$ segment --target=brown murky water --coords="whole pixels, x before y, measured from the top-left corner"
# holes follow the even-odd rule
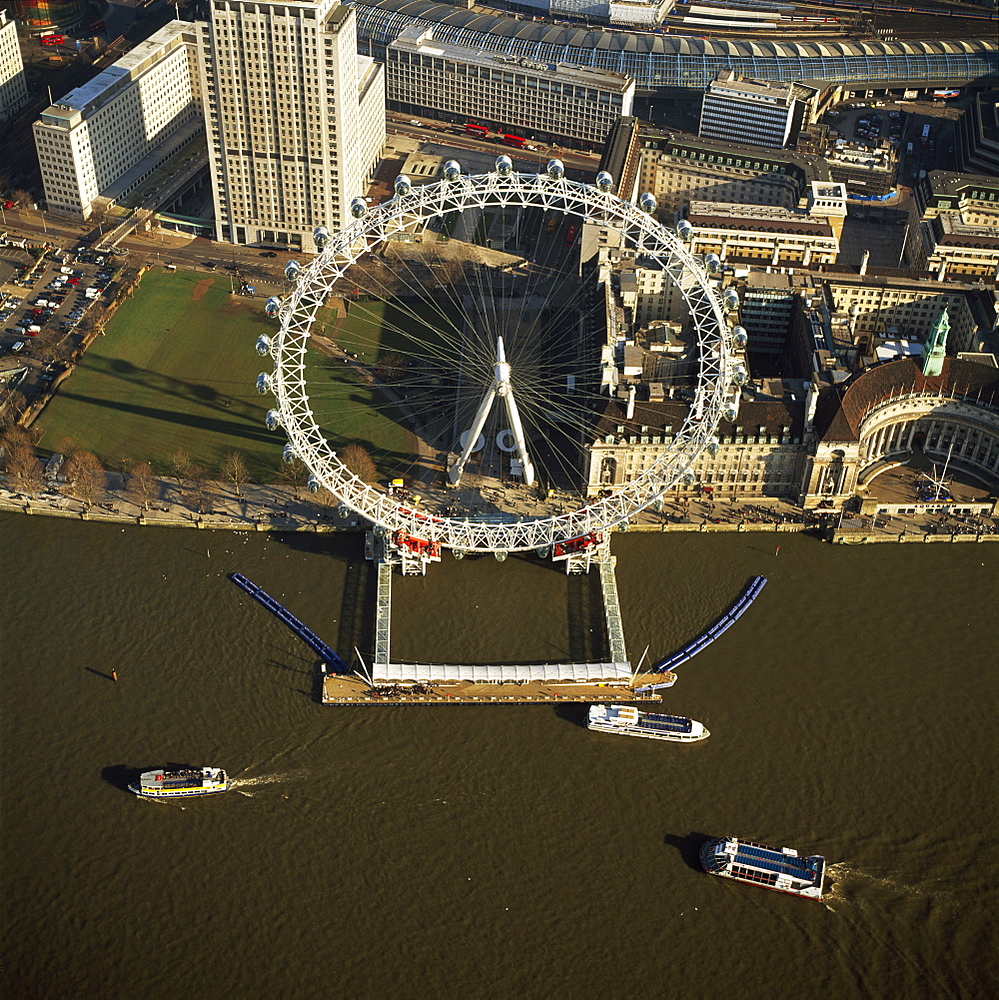
[[[356,541],[114,527],[6,515],[0,522],[5,598],[0,640],[3,668],[3,976],[6,996],[150,998],[396,997],[527,998],[983,998],[995,995],[997,559],[993,545],[832,547],[803,537],[782,537],[780,554],[759,536],[617,536],[614,544],[630,654],[662,657],[697,633],[759,572],[771,581],[740,623],[682,669],[664,705],[705,722],[713,736],[694,747],[627,740],[584,730],[579,709],[546,707],[324,708],[311,699],[314,662],[308,649],[225,579],[235,569],[259,583],[344,653],[365,638],[360,596],[367,573]],[[560,575],[528,561],[446,560],[424,579],[397,581],[393,645],[402,658],[547,659],[585,649],[594,611]],[[824,905],[711,878],[697,870],[696,849],[705,837],[724,833],[826,855],[833,865],[835,887]],[[140,801],[120,787],[130,770],[169,761],[220,764],[237,778],[233,793],[183,804]]]

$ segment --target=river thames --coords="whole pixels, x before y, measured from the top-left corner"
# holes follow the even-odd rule
[[[3,979],[9,998],[620,998],[967,999],[996,996],[997,559],[991,544],[831,546],[800,535],[734,535],[617,535],[613,543],[629,653],[661,658],[699,633],[760,573],[770,584],[736,626],[683,667],[663,709],[703,721],[712,737],[693,746],[624,739],[583,729],[581,706],[321,706],[313,699],[315,659],[309,649],[226,579],[236,569],[266,589],[345,656],[365,638],[362,596],[369,573],[359,537],[261,534],[127,527],[5,514],[0,521],[5,594],[2,639]],[[497,662],[568,659],[590,650],[601,627],[591,588],[533,561],[445,558],[423,578],[395,579],[392,652],[401,659]],[[699,844],[724,834],[827,856],[834,885],[824,904],[708,877],[696,865]],[[167,762],[221,765],[236,779],[230,794],[181,804],[143,801],[122,789],[124,776]]]

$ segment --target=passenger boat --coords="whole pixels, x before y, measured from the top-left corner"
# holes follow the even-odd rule
[[[207,766],[198,768],[157,769],[143,772],[138,781],[128,786],[129,790],[140,796],[161,799],[168,799],[221,793],[229,790],[229,781],[225,771],[221,768]]]
[[[700,863],[708,873],[819,901],[822,897],[826,860],[821,856],[800,857],[793,848],[777,848],[729,837],[710,840],[700,848]]]
[[[711,734],[702,724],[686,717],[662,714],[643,712],[632,706],[595,704],[590,707],[588,717],[588,728],[596,730],[646,738],[682,742],[695,742],[706,738]]]

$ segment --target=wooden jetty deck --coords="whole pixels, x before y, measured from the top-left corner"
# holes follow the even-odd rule
[[[592,683],[548,683],[537,681],[491,684],[466,681],[429,683],[421,685],[383,684],[373,689],[367,682],[354,675],[328,675],[322,683],[322,703],[332,705],[425,704],[530,704],[535,703],[660,701],[660,696],[653,692],[637,694],[632,686],[614,682]],[[664,674],[657,673],[638,676],[634,683],[637,687],[663,680]]]

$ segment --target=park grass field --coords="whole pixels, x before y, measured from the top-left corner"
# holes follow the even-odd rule
[[[227,451],[241,452],[253,481],[268,482],[277,479],[285,435],[266,430],[264,418],[274,399],[256,393],[256,376],[271,366],[254,351],[259,334],[274,332],[274,322],[266,317],[260,301],[232,296],[228,276],[154,270],[146,273],[134,297],[124,303],[37,420],[42,451],[56,451],[65,437],[78,447],[95,453],[106,465],[117,465],[121,459],[149,462],[157,472],[170,473],[170,456],[183,449],[197,465],[218,472]],[[368,449],[382,477],[403,473],[412,461],[415,444],[380,391],[348,366],[312,350],[306,360],[315,418],[336,450],[354,441]],[[401,348],[398,330],[403,318],[391,304],[375,302],[353,307],[349,318],[338,320],[329,312],[322,313],[322,329],[369,365],[388,352]]]
[[[195,463],[217,471],[227,451],[241,451],[253,479],[267,482],[276,477],[284,437],[265,428],[264,416],[272,401],[255,390],[256,375],[269,366],[253,350],[259,334],[274,331],[258,300],[232,297],[228,276],[206,276],[198,273],[149,271],[133,297],[126,301],[108,324],[105,336],[97,338],[37,421],[43,432],[39,447],[53,452],[63,437],[96,454],[108,465],[122,458],[150,462],[157,471],[169,471],[169,456],[183,449]]]
[[[413,438],[402,425],[404,419],[380,389],[369,383],[354,369],[340,361],[309,352],[307,373],[313,414],[333,448],[338,450],[355,441],[367,450],[376,464],[381,479],[410,474],[417,447]],[[375,300],[349,304],[348,316],[335,322],[330,330],[340,348],[354,356],[364,365],[377,368],[381,359],[390,353],[412,358],[414,350],[430,345],[431,354],[442,340],[439,326],[460,322],[454,307],[446,309],[428,302],[398,304],[390,301]],[[413,392],[412,386],[397,383],[394,390],[403,394]],[[422,399],[410,398],[407,404],[419,411]]]

